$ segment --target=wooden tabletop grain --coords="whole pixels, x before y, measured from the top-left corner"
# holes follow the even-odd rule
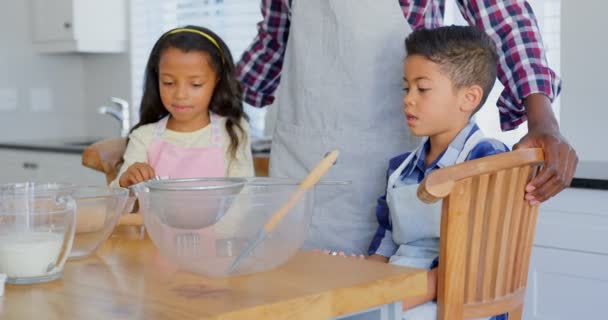
[[[114,235],[90,258],[66,263],[62,280],[36,285],[7,285],[5,295],[0,298],[0,319],[198,319],[325,319],[366,309],[399,300],[405,297],[423,294],[426,287],[426,271],[388,265],[383,263],[326,255],[320,253],[301,251],[277,269],[252,275],[229,278],[209,278],[182,271],[161,256],[148,238],[138,239],[135,232],[129,235],[123,234]]]

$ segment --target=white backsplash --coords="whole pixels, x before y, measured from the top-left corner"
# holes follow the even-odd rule
[[[35,51],[31,41],[31,18],[28,9],[28,1],[1,1],[0,6],[0,30],[2,30],[2,50],[0,50],[0,112],[0,140],[6,141],[94,136],[110,136],[118,134],[118,122],[107,116],[99,115],[96,108],[107,102],[112,94],[130,100],[129,59],[128,53],[114,54],[41,54]]]

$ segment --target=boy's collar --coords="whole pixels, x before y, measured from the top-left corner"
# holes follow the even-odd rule
[[[466,126],[462,129],[443,152],[438,156],[436,160],[427,167],[425,164],[425,159],[429,149],[430,149],[430,140],[427,136],[422,148],[418,149],[415,156],[416,166],[422,171],[426,172],[430,168],[436,168],[434,167],[443,168],[449,166],[454,165],[460,153],[464,148],[465,143],[471,135],[479,129],[474,121],[469,121]]]

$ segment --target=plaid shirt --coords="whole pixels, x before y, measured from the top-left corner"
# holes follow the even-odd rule
[[[510,130],[527,120],[523,99],[534,93],[541,93],[553,100],[561,90],[561,80],[549,67],[544,53],[539,29],[530,5],[525,0],[458,0],[457,4],[463,16],[469,23],[485,31],[495,42],[499,56],[498,77],[505,88],[501,95],[497,104],[499,111],[502,130]],[[261,107],[274,101],[274,93],[279,83],[289,32],[292,0],[261,0],[261,8],[264,19],[258,25],[258,34],[249,48],[243,55],[237,66],[237,72],[244,90],[244,100],[254,106]],[[398,0],[404,15],[412,29],[439,27],[442,23],[445,6],[444,0]]]
[[[478,126],[474,122],[470,122],[467,126],[461,130],[448,147],[436,160],[427,167],[425,164],[426,155],[430,147],[430,143],[428,139],[423,148],[419,148],[416,154],[412,160],[404,169],[401,174],[400,179],[396,182],[396,186],[418,184],[434,170],[455,164],[459,155],[464,148],[466,141],[471,137],[473,133],[479,130]],[[386,194],[378,199],[376,209],[376,215],[379,225],[368,252],[369,255],[378,254],[388,257],[392,256],[398,249],[398,245],[393,241],[392,234],[392,226],[390,220],[389,208],[386,201]],[[500,141],[493,139],[482,139],[470,152],[464,161],[467,161],[509,151],[508,147]],[[393,158],[389,162],[389,167],[387,171],[387,179],[401,164],[409,156],[410,151]]]

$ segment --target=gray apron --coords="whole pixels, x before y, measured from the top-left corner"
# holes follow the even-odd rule
[[[419,149],[424,147],[424,140],[421,145],[407,157],[388,179],[387,190],[387,202],[390,212],[393,240],[399,247],[396,253],[390,259],[390,263],[412,267],[427,269],[434,259],[438,256],[442,201],[431,204],[424,204],[417,196],[417,190],[420,184],[406,185],[399,185],[399,179],[403,171],[414,158]],[[464,162],[471,151],[484,137],[481,130],[477,130],[465,143],[454,164]]]
[[[277,119],[271,150],[270,176],[302,179],[325,153],[333,149],[339,149],[341,153],[337,163],[324,179],[353,181],[348,187],[335,187],[321,186],[316,188],[315,209],[305,248],[321,248],[356,253],[366,252],[377,227],[375,212],[376,200],[384,191],[389,158],[417,146],[417,139],[410,137],[402,114],[402,65],[405,54],[404,39],[412,31],[397,0],[294,0],[291,9],[291,23],[283,70],[277,96]]]
[[[425,204],[417,198],[417,190],[420,184],[406,185],[399,185],[399,178],[406,167],[413,159],[419,148],[423,148],[425,140],[421,145],[407,157],[389,178],[387,186],[387,203],[389,207],[392,226],[392,233],[394,242],[399,245],[397,252],[390,258],[389,263],[397,265],[412,267],[423,269],[428,269],[432,262],[439,254],[439,241],[442,201],[431,204]],[[403,320],[421,320],[436,319],[437,307],[435,302],[429,302],[404,312]],[[471,151],[484,137],[480,129],[468,139],[454,164],[464,162]]]

